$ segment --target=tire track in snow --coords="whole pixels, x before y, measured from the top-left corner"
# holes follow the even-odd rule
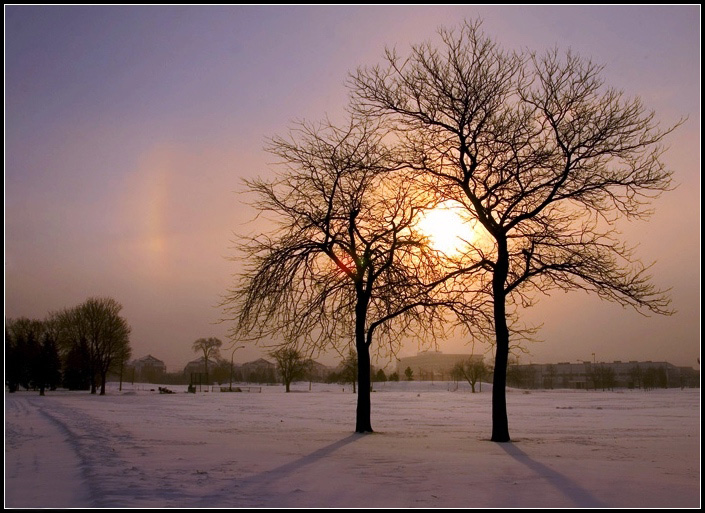
[[[5,506],[10,507],[30,508],[63,507],[81,507],[94,505],[80,467],[80,460],[70,444],[65,432],[43,414],[47,399],[20,394],[6,397],[5,406],[6,443],[5,464]],[[53,483],[52,487],[47,487],[45,483]]]
[[[173,503],[179,503],[184,497],[177,489],[152,471],[148,473],[135,463],[142,458],[149,458],[149,451],[138,445],[131,434],[118,425],[95,418],[82,411],[74,410],[63,405],[56,404],[57,408],[40,410],[44,416],[67,435],[67,441],[78,457],[83,478],[88,487],[92,503],[97,507],[146,506],[158,507]],[[134,457],[136,452],[140,453],[138,457]]]

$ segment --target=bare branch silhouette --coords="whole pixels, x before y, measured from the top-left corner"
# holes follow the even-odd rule
[[[508,319],[516,315],[516,306],[533,304],[535,293],[554,289],[583,289],[625,306],[660,314],[671,314],[669,297],[652,284],[648,265],[641,264],[630,247],[621,242],[614,223],[617,218],[647,219],[651,200],[671,187],[671,173],[661,161],[664,138],[679,125],[663,129],[638,98],[632,99],[602,84],[601,67],[570,52],[549,51],[544,55],[507,53],[481,31],[480,22],[466,23],[457,30],[440,29],[441,44],[437,47],[429,43],[413,46],[406,59],[388,49],[384,65],[359,69],[349,78],[356,109],[367,116],[376,116],[393,126],[406,151],[406,159],[437,197],[458,201],[484,227],[493,246],[483,252],[486,288],[495,330],[496,351],[493,397],[493,441],[509,442],[505,392],[510,333]]]
[[[270,233],[246,239],[238,245],[245,269],[224,302],[225,311],[235,323],[231,333],[234,338],[259,340],[278,336],[286,346],[294,346],[310,353],[332,348],[342,355],[352,342],[357,352],[359,386],[356,432],[371,432],[370,409],[370,349],[375,339],[383,343],[378,348],[395,355],[403,338],[430,340],[444,335],[445,320],[439,304],[471,317],[466,302],[444,297],[440,302],[432,293],[440,290],[454,277],[438,265],[438,254],[427,245],[427,238],[416,229],[420,213],[433,205],[434,199],[407,177],[407,170],[393,147],[386,142],[387,130],[380,124],[364,118],[353,118],[344,129],[327,122],[317,125],[300,122],[287,138],[271,139],[268,151],[280,158],[283,168],[273,180],[256,179],[246,183],[255,196],[254,206],[258,211],[275,215],[276,228]]]

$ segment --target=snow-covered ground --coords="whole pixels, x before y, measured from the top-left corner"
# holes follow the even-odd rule
[[[489,385],[476,395],[447,383],[380,383],[372,397],[374,435],[353,435],[356,396],[340,386],[300,383],[287,395],[281,386],[263,387],[261,393],[184,393],[186,387],[170,387],[176,394],[158,394],[156,385],[127,385],[120,393],[114,385],[105,397],[73,392],[50,392],[42,398],[35,392],[5,393],[5,507],[477,507],[700,507],[700,390],[674,390],[595,392],[559,390],[549,391],[510,391],[508,399],[511,445],[488,442],[491,430]]]

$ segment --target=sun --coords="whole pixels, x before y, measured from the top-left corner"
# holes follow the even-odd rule
[[[476,238],[474,224],[463,216],[464,209],[460,206],[451,202],[445,202],[425,213],[419,222],[418,227],[421,232],[430,239],[431,248],[444,253],[448,256],[456,256],[466,251]]]

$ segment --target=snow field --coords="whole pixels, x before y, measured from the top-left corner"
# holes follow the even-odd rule
[[[5,506],[10,507],[601,507],[698,507],[700,503],[700,390],[614,391],[509,391],[508,400],[511,445],[488,442],[491,431],[491,387],[484,383],[482,393],[472,394],[462,385],[456,392],[454,383],[401,382],[376,384],[372,399],[372,424],[377,433],[366,435],[353,434],[356,397],[348,386],[315,384],[297,383],[289,395],[280,386],[262,387],[262,393],[184,393],[186,387],[170,387],[175,394],[158,394],[156,385],[112,386],[104,398],[80,392],[51,392],[44,398],[31,391],[5,395]]]

